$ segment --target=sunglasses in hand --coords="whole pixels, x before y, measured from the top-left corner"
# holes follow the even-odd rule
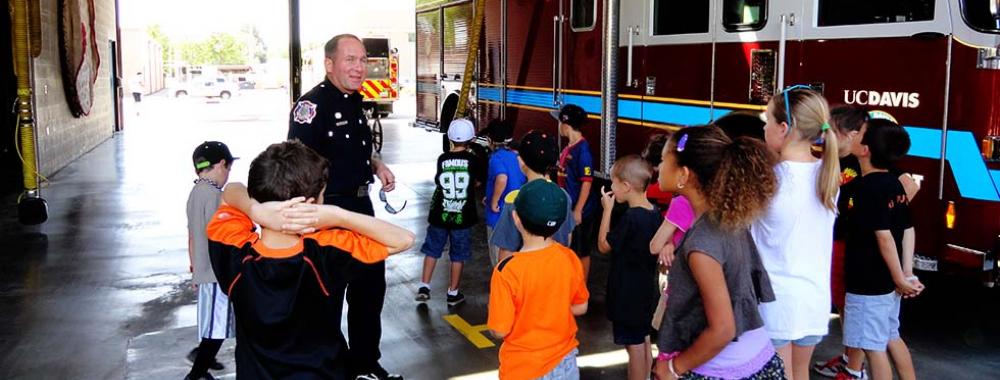
[[[389,204],[387,200],[386,193],[384,190],[379,190],[379,197],[380,201],[384,203],[385,207],[385,210],[389,213],[394,215],[399,213],[406,207],[407,201],[404,200],[403,205],[398,208],[398,209]]]

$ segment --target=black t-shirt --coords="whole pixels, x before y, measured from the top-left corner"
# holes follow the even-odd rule
[[[908,200],[902,185],[894,173],[876,172],[858,178],[853,181],[853,204],[848,213],[849,223],[845,260],[846,289],[849,293],[863,295],[881,295],[890,293],[896,289],[887,265],[881,255],[875,233],[877,231],[888,230],[892,233],[898,254],[902,254],[902,238],[905,230],[912,227]]]
[[[430,207],[428,222],[433,226],[452,229],[462,229],[471,227],[476,224],[477,220],[475,189],[475,179],[479,177],[481,169],[478,158],[472,153],[467,151],[447,152],[438,157],[435,179],[436,187]]]
[[[269,248],[260,242],[253,223],[248,217],[230,206],[223,205],[212,218],[206,229],[213,272],[232,305],[235,315],[236,333],[238,342],[235,353],[237,379],[343,379],[346,373],[348,345],[340,329],[346,286],[365,266],[385,260],[388,254],[385,246],[351,231],[339,229],[321,231],[303,236],[298,245],[285,249]]]
[[[851,155],[840,159],[841,175],[841,186],[837,204],[838,210],[838,216],[835,223],[834,230],[834,240],[841,241],[846,241],[849,230],[849,211],[852,206],[855,189],[855,179],[861,176],[861,171],[860,164],[855,156]],[[904,173],[891,167],[888,172],[897,178]]]
[[[838,213],[834,227],[834,240],[841,241],[846,240],[848,233],[848,214],[851,207],[855,179],[860,176],[861,171],[860,166],[857,160],[852,154],[840,160],[841,174],[841,181],[840,194],[837,201]]]
[[[638,207],[628,208],[609,232],[607,239],[612,248],[611,263],[607,284],[607,316],[611,321],[633,326],[649,326],[659,298],[657,282],[658,278],[657,257],[649,253],[649,243],[662,222],[662,216],[655,206],[650,210]]]

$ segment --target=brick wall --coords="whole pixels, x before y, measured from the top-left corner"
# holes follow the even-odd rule
[[[95,0],[95,28],[97,45],[101,60],[98,77],[94,90],[94,103],[89,115],[75,119],[70,112],[63,87],[58,44],[58,12],[56,0],[40,0],[41,11],[42,53],[33,63],[36,111],[39,169],[43,175],[50,175],[62,168],[110,137],[114,128],[114,120],[110,74],[111,61],[109,41],[115,39],[115,0]]]

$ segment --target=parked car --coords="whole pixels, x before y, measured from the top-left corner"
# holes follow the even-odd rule
[[[238,88],[242,90],[255,89],[256,87],[256,82],[252,78],[245,76],[238,76],[236,80],[238,85]]]
[[[239,87],[223,78],[219,77],[220,78],[200,79],[189,82],[176,89],[174,93],[176,97],[192,96],[203,97],[218,97],[223,99],[227,99],[239,93]]]

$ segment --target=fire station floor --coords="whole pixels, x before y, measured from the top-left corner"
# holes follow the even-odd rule
[[[279,93],[247,95],[222,103],[149,96],[143,100],[141,116],[128,115],[129,127],[50,178],[43,194],[49,205],[49,221],[41,226],[22,226],[16,222],[16,198],[4,198],[0,227],[0,379],[181,379],[187,371],[186,353],[196,345],[194,294],[187,271],[184,204],[194,176],[189,167],[190,151],[198,142],[215,139],[227,142],[240,159],[235,165],[231,181],[244,181],[250,160],[268,144],[284,139],[288,101]],[[404,212],[390,216],[376,204],[377,215],[418,233],[415,248],[387,260],[388,289],[383,316],[382,365],[411,379],[461,379],[496,378],[498,341],[487,336],[482,327],[486,319],[489,271],[483,226],[477,227],[474,256],[462,276],[467,302],[451,309],[444,302],[448,261],[438,262],[431,301],[422,306],[413,301],[423,259],[418,250],[424,236],[426,212],[433,187],[433,166],[440,147],[440,135],[409,127],[406,112],[384,121],[386,146],[382,153],[399,180],[397,190],[388,195],[394,206],[408,201]],[[1000,370],[1000,295],[996,290],[924,274],[928,289],[922,297],[904,303],[902,335],[910,345],[919,377],[939,379],[996,379]],[[590,313],[578,319],[582,379],[624,379],[627,355],[612,343],[610,323],[605,319],[604,292],[608,263],[605,258],[595,258],[589,285],[592,292]],[[815,361],[835,355],[840,337],[838,322],[831,318],[831,335],[818,347]],[[233,341],[228,341],[219,357],[228,367],[216,375],[233,379]]]

